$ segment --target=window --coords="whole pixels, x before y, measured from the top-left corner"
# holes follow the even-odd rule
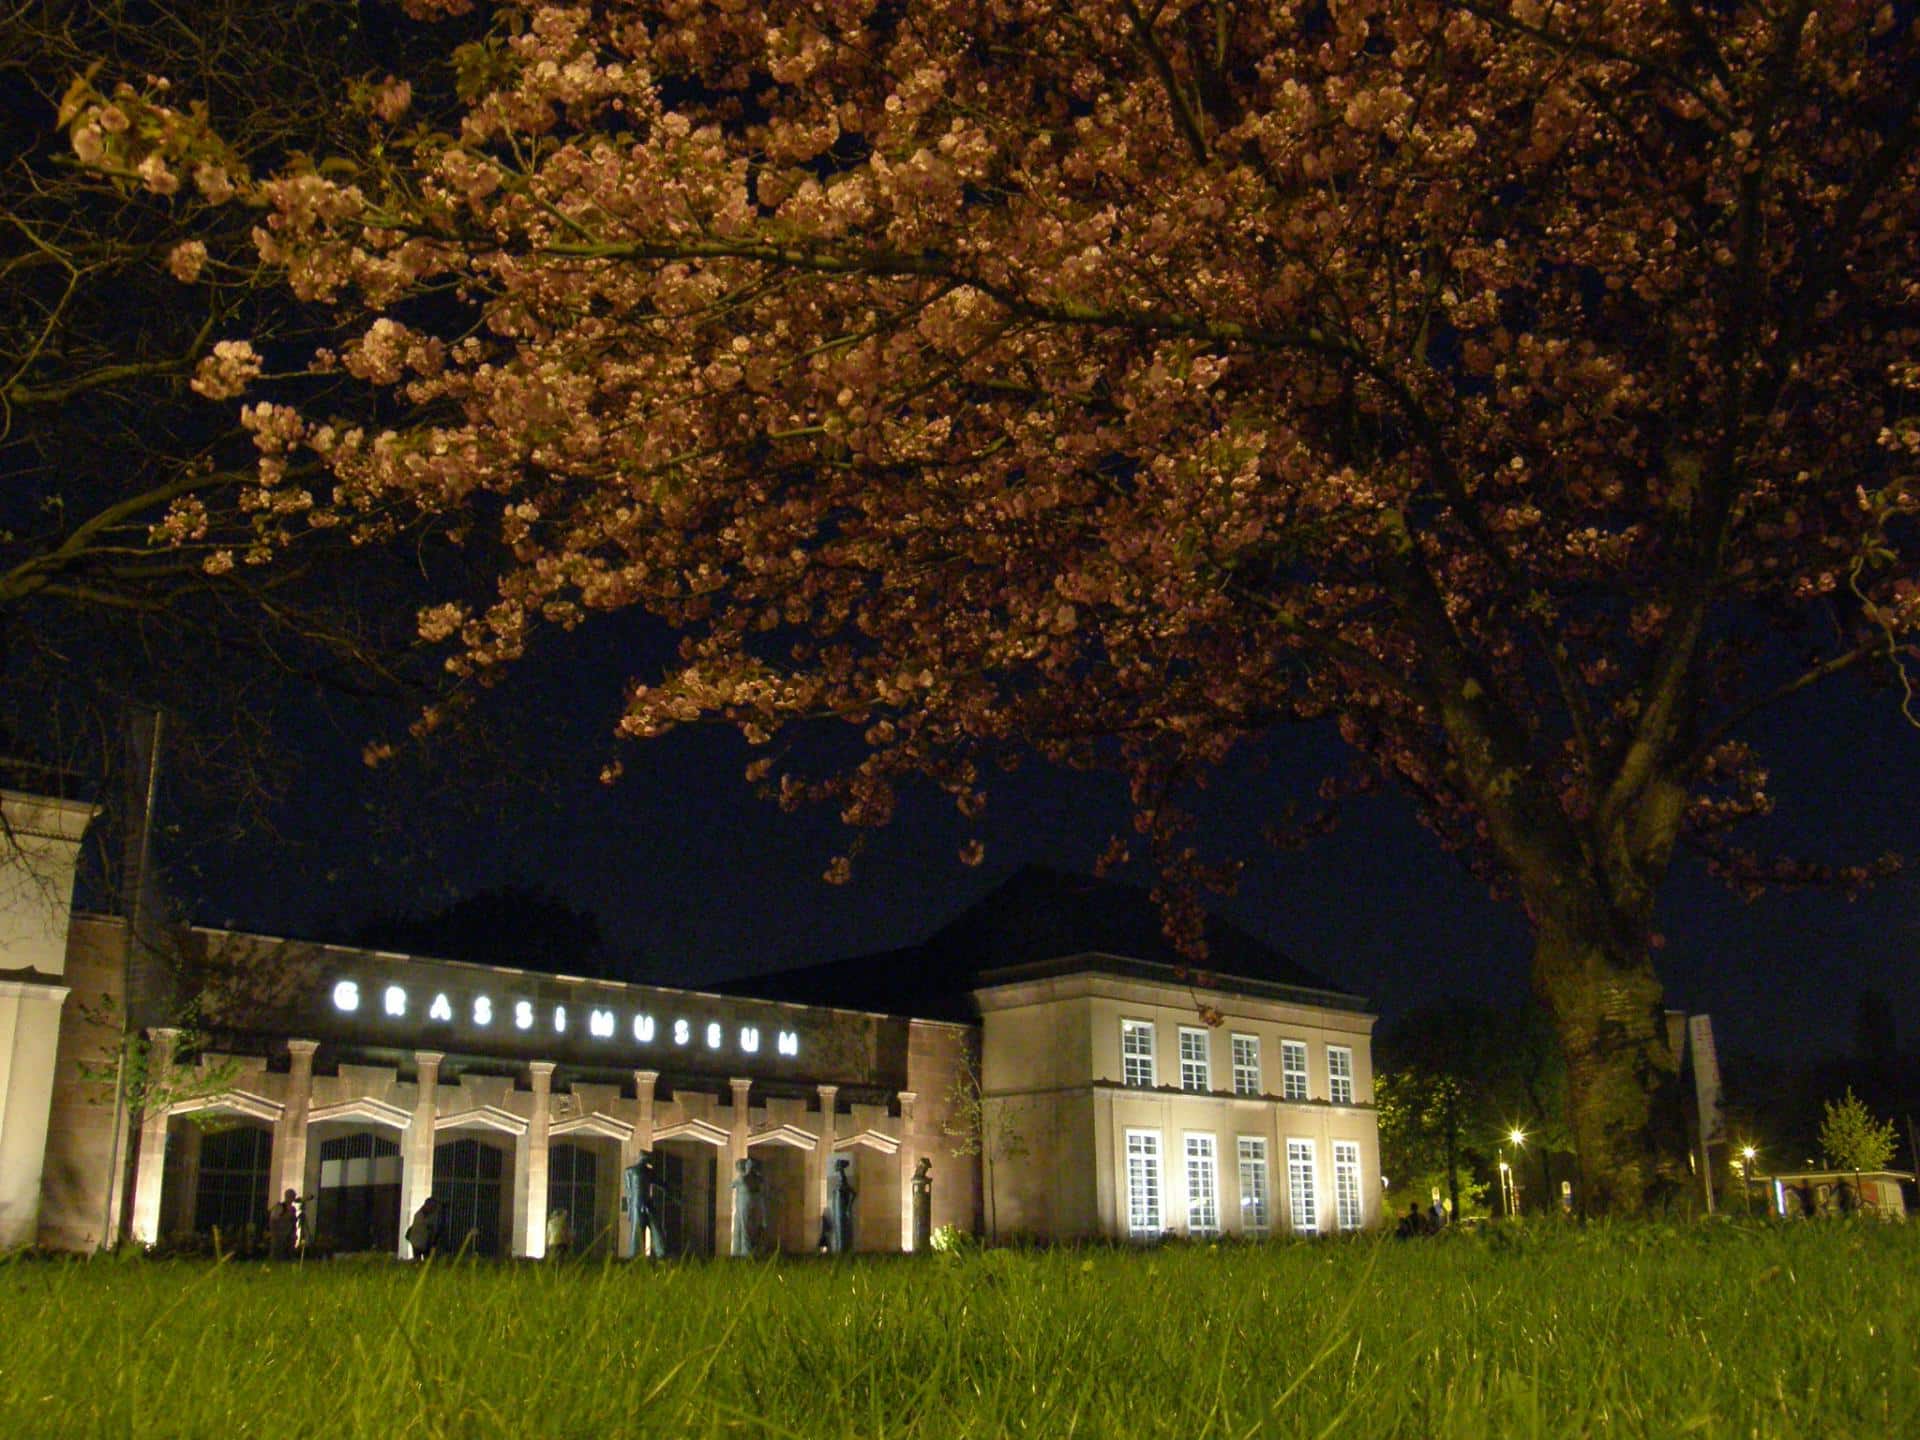
[[[1350,1141],[1334,1141],[1333,1148],[1337,1228],[1343,1231],[1358,1231],[1362,1225],[1359,1154],[1358,1143]]]
[[[1282,1040],[1283,1081],[1282,1098],[1292,1101],[1305,1101],[1308,1097],[1307,1060],[1307,1048],[1304,1042],[1293,1040]]]
[[[1211,1237],[1219,1234],[1215,1140],[1212,1135],[1188,1134],[1185,1139],[1188,1214],[1187,1219],[1188,1235],[1196,1237]]]
[[[1329,1099],[1335,1104],[1352,1104],[1354,1099],[1353,1076],[1353,1051],[1347,1047],[1329,1046],[1327,1051],[1329,1076]]]
[[[264,1232],[268,1209],[272,1140],[272,1130],[249,1125],[201,1135],[193,1221],[194,1231],[205,1235],[218,1227],[228,1248],[237,1244],[247,1226]]]
[[[1208,1030],[1182,1026],[1179,1031],[1181,1082],[1181,1090],[1204,1093],[1210,1091],[1209,1038]]]
[[[1288,1139],[1287,1143],[1289,1180],[1289,1193],[1292,1228],[1296,1233],[1313,1234],[1319,1230],[1315,1184],[1315,1164],[1314,1145],[1311,1140]]]
[[[1248,1237],[1265,1237],[1270,1231],[1270,1211],[1267,1143],[1264,1138],[1240,1137],[1237,1142],[1243,1231]]]
[[[1122,1019],[1123,1084],[1134,1087],[1151,1088],[1156,1087],[1154,1026],[1151,1021]]]
[[[1159,1239],[1162,1233],[1160,1186],[1160,1137],[1158,1132],[1127,1130],[1126,1136],[1129,1236],[1135,1239]]]
[[[585,1146],[562,1142],[552,1145],[549,1153],[548,1214],[557,1209],[566,1212],[574,1252],[581,1253],[602,1246],[597,1205],[597,1155]]]
[[[1252,1096],[1261,1094],[1259,1043],[1257,1036],[1234,1034],[1232,1038],[1233,1088],[1235,1095]]]

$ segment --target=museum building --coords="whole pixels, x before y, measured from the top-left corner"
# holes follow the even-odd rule
[[[556,1211],[578,1254],[630,1253],[632,1233],[621,1217],[622,1173],[649,1153],[666,1192],[664,1247],[672,1255],[729,1254],[738,1161],[759,1161],[764,1247],[801,1254],[817,1250],[838,1160],[857,1194],[852,1247],[865,1252],[915,1249],[912,1176],[930,1162],[930,1226],[1042,1240],[1327,1234],[1378,1225],[1381,1199],[1367,1009],[1227,926],[1208,931],[1216,971],[1188,971],[1169,952],[1141,892],[1048,871],[1025,871],[914,950],[843,960],[695,991],[312,943],[200,926],[156,935],[131,918],[70,910],[76,859],[91,807],[1,790],[13,854],[0,870],[0,1245],[79,1250],[259,1231],[271,1199],[291,1189],[303,1198],[316,1247],[407,1254],[406,1221],[432,1195],[459,1243],[482,1255],[543,1257]],[[125,1084],[113,1072],[124,1025],[145,1037]]]

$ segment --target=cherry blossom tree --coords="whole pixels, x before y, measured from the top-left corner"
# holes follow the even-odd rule
[[[831,715],[861,728],[864,758],[828,780],[782,772],[777,747],[747,771],[789,803],[831,796],[851,826],[884,824],[906,777],[927,777],[973,814],[993,760],[1029,750],[1130,775],[1141,831],[1174,870],[1198,866],[1170,796],[1291,720],[1331,718],[1372,774],[1408,790],[1439,839],[1522,904],[1536,936],[1534,982],[1564,1049],[1587,1208],[1632,1212],[1673,1189],[1682,1154],[1652,915],[1677,843],[1702,843],[1738,875],[1724,829],[1769,803],[1742,725],[1763,706],[1852,669],[1903,674],[1913,625],[1920,179],[1914,6],[1865,0],[1364,0],[1230,5],[1221,0],[611,0],[501,10],[491,36],[452,52],[465,112],[451,130],[413,120],[404,82],[381,90],[360,162],[234,178],[260,250],[300,299],[339,306],[338,366],[363,392],[321,411],[266,393],[243,411],[261,454],[253,548],[265,554],[306,525],[379,528],[400,500],[511,547],[491,605],[429,608],[421,627],[463,675],[506,671],[537,629],[642,606],[682,632],[678,668],[632,683],[625,734],[717,721],[764,745],[796,721]],[[165,186],[219,155],[212,129],[140,89],[80,97],[70,135],[81,157]],[[239,391],[251,362],[241,334],[200,376],[214,393]],[[464,0],[410,0],[421,17],[467,10]]]

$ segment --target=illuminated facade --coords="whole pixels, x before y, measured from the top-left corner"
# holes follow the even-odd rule
[[[763,1245],[790,1253],[816,1250],[835,1162],[847,1159],[858,1198],[853,1247],[866,1252],[914,1248],[911,1179],[921,1158],[932,1162],[931,1226],[1048,1238],[1327,1231],[1377,1222],[1378,1186],[1366,1012],[1350,996],[1254,982],[1198,993],[1163,967],[1096,953],[974,975],[963,1007],[925,1018],[841,1005],[633,985],[198,928],[167,937],[165,965],[141,965],[123,919],[66,912],[74,850],[91,812],[7,795],[14,830],[28,818],[51,835],[30,890],[5,897],[15,927],[0,958],[0,1074],[1,1244],[76,1250],[260,1229],[271,1197],[302,1195],[316,1240],[331,1251],[406,1253],[407,1220],[434,1196],[450,1240],[483,1254],[542,1257],[551,1233],[571,1232],[574,1253],[627,1254],[631,1237],[620,1215],[622,1173],[650,1151],[671,1198],[664,1231],[670,1254],[729,1253],[737,1162],[752,1159],[765,1187]],[[144,1033],[150,1090],[117,1096],[106,1074],[126,1016]],[[192,993],[198,1053],[178,1056],[180,999]],[[141,974],[171,975],[167,1006],[139,993]],[[990,1165],[963,1138],[984,1109]],[[1201,1027],[1198,1003],[1214,1007],[1225,1023]],[[985,1104],[968,1103],[974,1075]]]

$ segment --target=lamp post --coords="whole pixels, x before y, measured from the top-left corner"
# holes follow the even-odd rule
[[[1751,1191],[1753,1166],[1757,1156],[1757,1148],[1750,1143],[1742,1145],[1740,1152],[1742,1163],[1741,1173],[1742,1177],[1743,1214],[1751,1215]]]
[[[1510,1213],[1516,1216],[1520,1213],[1518,1196],[1521,1185],[1519,1177],[1520,1155],[1524,1148],[1527,1137],[1524,1131],[1516,1127],[1509,1131],[1507,1138],[1515,1148],[1515,1158],[1513,1166],[1509,1173],[1509,1181],[1512,1191],[1512,1207]]]

